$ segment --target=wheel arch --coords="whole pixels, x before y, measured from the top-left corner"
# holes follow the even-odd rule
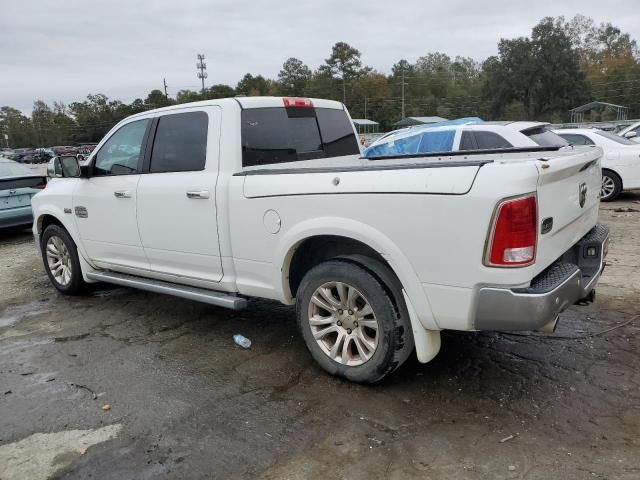
[[[427,297],[418,278],[409,261],[394,242],[381,232],[371,226],[350,219],[334,218],[317,218],[300,223],[290,229],[280,242],[276,259],[276,266],[281,266],[276,273],[280,276],[273,285],[280,285],[282,301],[291,304],[295,296],[295,289],[308,269],[322,261],[343,255],[358,254],[369,256],[385,264],[398,279],[405,293],[418,312],[418,316],[423,328],[435,330],[439,328],[433,317],[432,311]],[[319,246],[323,249],[317,252],[312,250]],[[312,251],[312,255],[304,256]]]
[[[601,168],[602,172],[608,171],[616,175],[620,182],[621,187],[621,191],[624,190],[624,183],[621,175],[616,171],[612,168],[608,167],[603,167]]]

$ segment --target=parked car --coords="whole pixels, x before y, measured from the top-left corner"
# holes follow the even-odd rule
[[[565,149],[532,145],[528,151],[502,149],[497,153],[474,151],[362,158],[356,132],[344,105],[335,101],[302,98],[246,97],[184,104],[136,114],[117,124],[99,144],[86,165],[80,166],[75,157],[54,158],[47,169],[53,178],[46,190],[34,198],[35,218],[33,229],[51,283],[63,294],[78,294],[87,282],[102,281],[196,300],[234,309],[247,307],[247,297],[262,297],[295,305],[300,332],[312,356],[327,372],[358,382],[376,382],[400,366],[415,349],[419,361],[428,362],[440,351],[440,330],[554,330],[559,312],[581,299],[592,300],[607,250],[608,228],[597,224],[601,178],[599,148]]]
[[[635,122],[637,123],[632,124],[621,130],[618,134],[619,135],[628,139],[632,140],[637,143],[640,143],[640,122]]]
[[[42,190],[46,185],[46,177],[38,174],[27,167],[16,162],[5,158],[0,157],[0,228],[31,224],[33,220],[31,202],[34,195]]]
[[[605,201],[611,201],[617,198],[622,191],[627,190],[640,189],[640,144],[616,134],[595,129],[564,129],[554,131],[573,145],[582,145],[597,146],[603,149],[604,153],[602,160],[602,176],[601,199]]]
[[[547,124],[539,122],[483,122],[478,119],[458,119],[458,120],[439,122],[435,124],[407,128],[388,133],[377,140],[364,150],[363,156],[370,157],[403,154],[418,154],[475,150],[494,151],[517,148],[524,149],[530,148],[547,147],[553,148],[566,146],[567,142],[547,129]]]

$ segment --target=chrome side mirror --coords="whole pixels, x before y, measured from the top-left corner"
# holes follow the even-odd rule
[[[75,178],[80,177],[81,173],[80,167],[77,157],[68,155],[70,156],[57,156],[50,160],[47,166],[47,176],[51,178]]]

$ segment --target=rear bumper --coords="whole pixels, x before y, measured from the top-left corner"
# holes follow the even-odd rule
[[[0,228],[5,228],[23,225],[28,225],[33,223],[32,209],[30,205],[22,207],[12,208],[4,210],[0,210]]]
[[[597,225],[559,259],[535,278],[527,288],[506,288],[484,287],[479,290],[475,321],[475,330],[535,330],[555,320],[556,316],[569,306],[587,297],[595,287],[604,269],[608,246],[609,234],[608,228],[603,225]]]

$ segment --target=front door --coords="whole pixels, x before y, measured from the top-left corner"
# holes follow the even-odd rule
[[[149,267],[143,250],[137,224],[137,190],[141,175],[143,153],[151,119],[144,119],[128,123],[119,128],[101,147],[94,157],[93,164],[93,173],[91,178],[79,180],[73,194],[73,212],[82,243],[91,260],[98,266],[118,270],[139,269],[148,271]]]
[[[219,246],[215,190],[218,177],[220,125],[220,109],[216,107],[183,109],[176,113],[170,113],[159,117],[146,174],[141,177],[138,187],[138,224],[143,247],[152,271],[174,277],[173,281],[188,283],[194,280],[200,281],[219,282],[223,275]]]

